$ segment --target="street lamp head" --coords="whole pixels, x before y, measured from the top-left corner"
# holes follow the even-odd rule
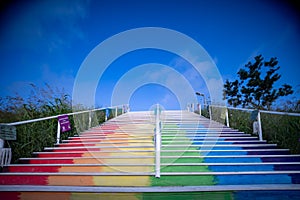
[[[196,95],[201,96],[203,97],[204,105],[206,105],[206,99],[204,94],[199,92],[195,92]]]
[[[198,92],[194,93],[199,96],[204,96],[204,94]]]

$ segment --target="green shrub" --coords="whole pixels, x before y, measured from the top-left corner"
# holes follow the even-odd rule
[[[267,140],[270,143],[274,143],[278,144],[278,146],[282,148],[286,148],[290,149],[291,152],[295,154],[299,154],[300,152],[300,141],[299,143],[300,135],[300,117],[291,116],[283,115],[278,115],[263,113],[261,113],[262,125],[263,138]]]
[[[43,88],[39,88],[32,84],[32,90],[29,98],[25,99],[17,95],[14,97],[9,96],[5,98],[0,98],[0,123],[8,123],[22,121],[26,120],[58,115],[74,112],[72,108],[70,96],[65,94],[65,92],[57,89],[53,90],[48,84]],[[41,151],[46,147],[52,147],[56,143],[57,125],[57,119],[52,119],[21,125],[17,125],[17,140],[13,141],[5,141],[5,146],[12,148],[12,153],[13,157],[12,162],[16,163],[20,157],[32,157],[32,152]],[[72,128],[72,130],[67,132],[61,133],[61,140],[64,140],[71,136],[77,135],[80,132],[88,129],[89,121],[89,112],[80,114],[75,117],[73,116],[69,116]],[[105,110],[100,110],[92,113],[92,117],[91,126],[97,126],[105,120]],[[78,110],[86,110],[86,108],[80,107],[78,105]],[[113,114],[110,110],[109,118],[113,117]]]
[[[203,107],[205,108],[201,108],[201,115],[204,116],[204,117],[209,119],[210,118],[209,113],[208,107]],[[199,113],[198,109],[197,111],[194,112],[198,114],[199,114]]]
[[[277,144],[279,148],[285,148],[290,149],[291,153],[296,154],[300,154],[300,141],[299,143],[300,135],[300,117],[291,116],[285,115],[280,115],[264,113],[261,113],[261,119],[263,138],[269,143],[273,143]],[[250,118],[251,112],[244,111],[233,109],[228,110],[229,117],[230,127],[249,134],[253,134],[253,122]],[[212,119],[221,123],[225,125],[225,121],[223,118],[222,109],[217,107],[212,107]],[[203,109],[201,114],[209,119],[209,113],[207,109]]]
[[[250,120],[250,117],[251,113],[249,112],[240,111],[240,110],[229,109],[228,111],[229,115],[229,121],[230,127],[235,128],[233,129],[238,129],[238,130],[246,133],[247,134],[252,134],[253,132],[252,124],[254,122]]]

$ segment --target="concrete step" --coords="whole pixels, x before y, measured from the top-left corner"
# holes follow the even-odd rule
[[[51,151],[60,150],[58,151],[67,150],[88,150],[86,151],[93,150],[98,150],[100,151],[102,149],[116,149],[114,148],[121,149],[119,148],[126,149],[153,149],[154,147],[154,145],[153,144],[145,145],[126,145],[128,146],[122,145],[114,145],[102,144],[104,145],[99,144],[98,146],[88,146],[80,147],[82,146],[74,147],[47,147],[43,149],[46,151]]]
[[[200,186],[175,186],[168,187],[168,186],[136,187],[99,187],[77,186],[35,186],[17,185],[1,186],[0,191],[6,191],[29,192],[51,192],[55,191],[54,195],[58,195],[63,192],[68,192],[91,193],[114,193],[115,196],[119,193],[161,193],[162,198],[167,198],[170,192],[179,192],[185,195],[184,192],[211,192],[234,191],[251,191],[254,193],[256,193],[252,191],[258,191],[264,192],[266,196],[266,192],[271,191],[277,190],[281,193],[287,192],[291,195],[292,191],[300,191],[300,184],[292,184],[294,185],[286,184],[254,184],[252,185],[226,185],[218,186],[220,185]],[[166,196],[162,194],[167,194]]]
[[[183,163],[187,163],[191,162],[191,159],[195,159],[199,162],[200,161],[196,159],[204,159],[203,163],[238,163],[242,162],[246,163],[261,162],[300,162],[300,155],[235,155],[213,156],[208,155],[204,156],[188,156],[179,154],[180,155],[161,156],[162,160],[162,163],[170,163],[170,161],[175,161]],[[94,156],[86,157],[53,157],[31,158],[21,158],[20,161],[21,163],[34,164],[52,164],[59,163],[63,164],[84,163],[92,163],[90,164],[97,163],[95,164],[104,163],[117,163],[121,161],[124,163],[132,163],[143,164],[141,163],[154,164],[154,155],[144,156],[138,156],[140,155],[132,156],[120,156],[122,155],[114,156],[98,156]]]
[[[69,186],[73,185],[80,186],[141,186],[141,184],[138,180],[142,180],[142,177],[146,178],[150,176],[154,176],[154,172],[97,172],[99,173],[91,172],[63,172],[55,173],[43,172],[29,173],[20,172],[16,173],[0,173],[0,185],[62,185]],[[242,183],[247,184],[300,184],[300,172],[292,170],[290,171],[254,171],[232,172],[161,172],[161,176],[172,177],[180,176],[197,178],[195,183],[201,184],[204,178],[214,176],[219,185],[238,185]],[[122,177],[127,179],[130,177],[136,181],[122,182]],[[178,183],[169,182],[169,186],[176,186]],[[112,177],[115,177],[117,181],[110,182],[109,179],[115,179]]]
[[[2,172],[29,172],[33,173],[40,172],[105,172],[154,172],[154,168],[155,164],[124,163],[105,164],[101,163],[102,164],[96,164],[26,164],[10,165],[4,168]],[[161,171],[164,172],[172,171],[173,172],[195,172],[203,170],[203,167],[205,167],[211,171],[224,172],[235,172],[250,171],[254,168],[260,171],[289,171],[300,170],[300,162],[293,162],[279,163],[272,162],[268,163],[163,163],[161,166]]]
[[[185,133],[181,133],[171,134],[169,132],[167,133],[162,133],[161,137],[177,137],[175,138],[182,136],[180,137],[188,138],[186,137],[190,138],[205,137],[221,137],[219,138],[226,137],[234,137],[234,134],[220,133],[208,133],[210,134],[206,133],[196,134],[193,133],[189,134]],[[236,134],[236,136],[241,137],[249,137],[252,135],[248,134],[244,134],[245,133],[241,134]]]
[[[199,140],[199,141],[204,140],[216,140],[235,141],[252,140],[257,141],[258,138],[256,137],[228,137],[222,136],[218,137],[210,136],[198,136],[196,137],[188,138],[188,139],[196,141]],[[91,142],[95,141],[96,142],[107,141],[111,141],[112,139],[117,140],[128,140],[128,138],[121,137],[121,138],[116,137],[114,138],[105,138],[101,139],[99,138],[95,138],[87,139],[78,137],[72,138],[68,140],[63,140],[62,143],[68,143],[87,142]],[[162,136],[163,141],[168,140],[182,140],[184,137],[185,139],[188,137],[184,136],[175,136],[177,137],[172,136],[166,137],[168,136]],[[139,140],[151,140],[153,139],[153,135],[145,137],[133,137],[130,139]]]
[[[278,145],[274,144],[209,144],[203,143],[205,144],[191,144],[188,146],[193,147],[219,147],[226,148],[243,147],[253,147],[257,148],[262,147],[260,148],[271,147],[275,147]],[[179,147],[185,147],[188,145],[180,144],[163,144],[162,147],[174,148]]]
[[[85,146],[75,146],[55,147],[47,147],[43,149],[46,151],[53,151],[57,150],[61,151],[68,150],[85,150],[87,151],[94,150],[109,149],[115,148],[122,149],[153,149],[155,145],[151,144],[135,145],[130,145],[114,144],[116,145],[102,144],[100,143],[95,146],[91,145]],[[261,148],[268,148],[272,147],[274,148],[278,145],[274,144],[223,144],[191,144],[187,146],[188,145],[180,144],[162,144],[161,147],[164,148],[182,148],[184,149],[188,147],[209,148],[214,148],[214,149],[218,148],[233,149],[237,147],[242,148],[256,149]]]
[[[237,141],[231,140],[222,141],[218,140],[207,140],[209,141],[203,140],[191,140],[186,141],[169,139],[167,140],[163,139],[165,140],[162,140],[162,144],[185,144],[189,145],[190,141],[194,144],[266,144],[266,141],[248,140]],[[153,145],[153,140],[138,140],[132,139],[134,140],[129,139],[131,140],[111,140],[107,141],[91,142],[82,142],[62,143],[54,145],[57,147],[84,146],[89,146],[93,145],[95,146],[105,144],[115,145],[120,144],[126,144],[130,143],[131,144],[138,143],[149,144]]]
[[[162,138],[169,138],[167,137],[176,138],[186,138],[188,137],[190,139],[195,138],[234,138],[234,137],[238,138],[257,139],[257,137],[254,137],[249,134],[240,134],[236,136],[235,136],[231,134],[224,134],[214,133],[212,134],[166,134],[162,134]],[[89,140],[105,140],[116,139],[120,140],[123,139],[127,140],[131,138],[134,139],[139,139],[139,140],[152,138],[154,134],[152,132],[151,134],[135,136],[134,135],[130,136],[126,134],[122,135],[100,136],[91,136],[69,137],[69,139],[63,141],[69,141],[80,140],[84,141]]]
[[[239,149],[234,150],[234,152],[231,150],[217,150],[213,149],[207,150],[200,150],[179,149],[175,150],[161,150],[161,155],[172,155],[175,153],[179,155],[183,154],[184,153],[186,155],[198,153],[204,153],[208,155],[246,155],[244,154],[251,155],[285,155],[289,154],[289,150],[287,149],[248,149],[250,150],[242,149],[237,150]],[[148,153],[153,153],[154,155],[154,150],[122,150],[114,149],[116,150],[96,151],[71,151],[39,152],[33,152],[34,157],[79,157],[92,155],[95,156],[101,156],[106,155],[110,153],[115,153],[131,155],[136,155]]]

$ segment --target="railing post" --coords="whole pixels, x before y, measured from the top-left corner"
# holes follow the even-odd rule
[[[118,107],[116,107],[115,110],[115,117],[117,117],[118,116],[117,111],[118,111]]]
[[[225,118],[226,116],[226,126],[229,127],[230,127],[229,120],[228,108],[226,106]]]
[[[0,167],[8,166],[11,162],[12,155],[11,148],[0,148]]]
[[[4,165],[4,161],[5,163],[4,158],[5,160],[4,155],[4,140],[0,138],[0,167],[3,167]]]
[[[202,112],[201,114],[201,104],[198,104],[199,115],[201,116]]]
[[[4,140],[0,138],[0,149],[4,148],[4,143],[5,141]]]
[[[60,142],[60,141],[61,127],[59,122],[58,120],[57,129],[57,140],[56,144],[59,144]]]
[[[262,131],[261,120],[260,111],[258,110],[257,120],[258,122],[258,128],[259,140],[262,141],[263,141]]]
[[[92,116],[92,111],[89,111],[89,121],[88,128],[91,128]]]
[[[208,104],[209,112],[209,117],[211,121],[212,119],[212,110],[210,109],[212,109],[210,104],[209,106]]]
[[[109,112],[108,108],[106,108],[105,111],[105,123],[108,119],[108,116],[107,116]]]
[[[156,124],[155,129],[155,161],[156,159],[155,166],[155,176],[156,178],[160,178],[160,159],[161,143],[161,139],[160,122],[160,115],[159,104],[157,104],[156,109],[156,116],[155,120]]]
[[[129,112],[130,112],[130,107],[128,103],[126,106],[126,113]]]

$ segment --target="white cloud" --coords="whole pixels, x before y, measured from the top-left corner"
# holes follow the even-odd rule
[[[186,78],[195,91],[198,91],[205,94],[206,99],[212,97],[213,103],[223,103],[222,97],[223,84],[223,80],[221,75],[216,65],[217,58],[213,59],[208,59],[204,60],[198,55],[193,55],[187,51],[184,54],[184,58],[189,60],[190,64],[188,64],[180,57],[173,60],[170,64],[179,70],[182,75]],[[205,58],[210,57],[207,55],[201,55]],[[199,98],[198,100],[203,101]]]
[[[184,53],[186,59],[187,59],[192,63],[188,64],[182,58],[178,57],[173,60],[170,64],[179,70],[180,72],[187,80],[194,89],[196,91],[200,91],[201,93],[205,93],[206,97],[213,96],[217,99],[222,96],[222,92],[223,82],[222,77],[215,64],[215,61],[211,60],[202,60],[197,57],[192,55],[188,52]]]
[[[209,91],[210,96],[215,98],[211,99],[211,100],[213,104],[223,104],[225,103],[223,99],[223,95],[222,90],[223,92],[223,86],[222,82],[218,81],[220,80],[214,79],[209,79],[207,83],[209,89],[210,87],[211,89]]]
[[[162,100],[161,100],[163,104],[167,104],[170,103],[171,100],[173,100],[172,96],[169,94],[165,94],[165,95]]]

